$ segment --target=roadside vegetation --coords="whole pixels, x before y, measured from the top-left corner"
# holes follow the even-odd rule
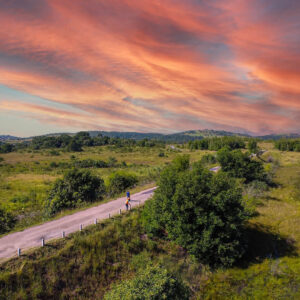
[[[52,298],[65,299],[71,298],[84,299],[135,299],[140,299],[300,299],[300,154],[296,152],[282,152],[273,148],[273,142],[258,142],[250,144],[246,141],[245,146],[237,149],[226,146],[214,151],[176,147],[133,147],[131,151],[109,146],[96,146],[84,148],[80,154],[60,152],[55,163],[67,163],[71,165],[67,169],[56,167],[46,175],[54,177],[48,186],[43,204],[59,202],[63,203],[75,203],[71,207],[84,207],[99,200],[99,195],[104,194],[108,197],[128,188],[155,179],[158,187],[153,198],[146,202],[145,206],[88,228],[63,239],[50,242],[43,248],[29,251],[21,257],[9,260],[0,264],[0,299]],[[49,165],[49,157],[38,152],[36,156],[48,158],[39,165],[28,156],[28,165],[38,168],[44,164]],[[250,157],[250,147],[255,154],[258,148],[266,151],[260,156]],[[89,160],[109,163],[112,167],[98,167]],[[74,161],[84,161],[89,167],[74,167]],[[10,156],[20,154],[11,153],[2,155],[5,167]],[[222,169],[215,174],[208,169],[220,164]],[[65,185],[73,187],[73,193],[65,193]],[[41,175],[43,171],[35,170],[34,174]],[[150,168],[153,172],[150,176],[146,173]],[[91,192],[98,190],[97,197]],[[35,205],[39,206],[37,194]],[[4,210],[12,215],[13,210]],[[13,165],[18,166],[15,158]]]

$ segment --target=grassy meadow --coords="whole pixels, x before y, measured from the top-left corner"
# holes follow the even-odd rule
[[[212,269],[194,260],[185,250],[166,239],[148,237],[139,221],[140,209],[134,209],[131,213],[113,218],[95,226],[91,226],[64,239],[54,240],[45,247],[28,251],[20,258],[15,258],[0,264],[0,299],[41,299],[48,298],[65,299],[74,298],[79,299],[102,298],[114,283],[133,277],[145,265],[159,263],[179,278],[189,287],[192,299],[300,299],[300,152],[281,152],[273,148],[273,143],[261,143],[260,148],[268,150],[261,156],[265,169],[274,174],[274,185],[261,195],[251,200],[245,199],[255,212],[253,216],[247,224],[248,249],[244,257],[234,267],[227,269]],[[73,154],[79,159],[89,158],[106,160],[113,155],[119,162],[125,161],[127,170],[134,173],[141,179],[140,184],[154,184],[152,172],[156,172],[177,155],[177,151],[162,149],[136,149],[125,152],[104,147],[86,149],[81,153],[62,153],[58,156],[53,157],[44,152],[28,153],[14,153],[3,155],[4,159],[2,178],[1,197],[2,204],[13,210],[23,209],[20,203],[13,203],[12,198],[24,193],[28,195],[34,191],[37,195],[24,204],[24,209],[33,212],[42,205],[50,183],[62,174],[63,169],[50,169],[49,164],[53,161],[70,161]],[[189,153],[193,162],[199,159],[208,151],[180,149],[180,153]],[[105,179],[114,168],[92,170]],[[165,157],[158,157],[161,151],[165,152]],[[15,166],[12,170],[7,164]]]
[[[75,162],[90,159],[108,161],[111,159],[115,159],[115,166],[107,168],[89,168],[94,174],[100,176],[106,181],[109,175],[113,172],[118,170],[122,170],[136,175],[139,181],[137,186],[131,192],[138,191],[153,186],[160,171],[166,164],[173,160],[178,153],[187,153],[191,155],[191,160],[199,160],[202,155],[210,151],[189,151],[188,149],[177,147],[174,149],[167,145],[166,148],[156,147],[149,148],[145,147],[126,147],[120,148],[113,146],[98,146],[94,147],[85,147],[82,152],[67,152],[60,150],[54,150],[49,149],[41,150],[22,150],[0,155],[4,159],[0,163],[0,206],[17,216],[18,220],[14,230],[19,230],[32,225],[45,221],[44,211],[44,207],[47,200],[47,194],[56,178],[61,178],[64,172],[72,167]],[[73,212],[75,210],[64,210],[57,217]],[[108,200],[107,198],[101,201],[95,202],[91,205],[95,205]],[[81,209],[86,207],[92,204],[85,204]]]

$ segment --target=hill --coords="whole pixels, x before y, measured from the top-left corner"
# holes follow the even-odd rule
[[[21,138],[9,135],[0,135],[0,141],[11,141],[20,140]]]
[[[257,138],[259,138],[263,140],[278,140],[284,138],[292,139],[299,138],[300,138],[300,134],[292,133],[290,134],[274,134],[261,136],[257,136]]]

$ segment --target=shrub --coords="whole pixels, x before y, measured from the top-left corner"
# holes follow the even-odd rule
[[[79,152],[83,151],[82,150],[82,145],[80,143],[79,144],[77,140],[73,139],[72,139],[69,144],[68,147],[68,151]]]
[[[110,167],[115,167],[117,164],[117,159],[114,157],[109,157],[108,160],[107,164],[109,168]]]
[[[258,152],[258,148],[257,141],[254,139],[250,139],[248,142],[248,143],[247,147],[250,152],[252,153],[256,153]]]
[[[59,156],[60,154],[58,151],[54,150],[50,150],[49,153],[49,155],[54,156]]]
[[[188,250],[188,252],[203,262],[213,266],[231,266],[235,261],[241,257],[244,252],[245,248],[243,233],[243,225],[248,215],[242,203],[242,196],[241,191],[236,185],[234,180],[224,173],[213,174],[196,162],[191,168],[184,163],[180,165],[177,160],[163,170],[158,183],[158,188],[155,192],[154,198],[146,203],[143,213],[143,223],[147,232],[155,235],[166,234],[171,239]]]
[[[133,187],[138,181],[135,175],[121,171],[118,171],[111,174],[108,179],[108,192],[112,195],[117,194],[124,191],[128,188]]]
[[[208,154],[204,155],[201,159],[201,163],[206,164],[213,164],[217,162],[216,156],[211,154]]]
[[[237,178],[244,178],[246,184],[254,180],[262,181],[266,181],[266,174],[264,171],[263,165],[260,161],[251,160],[248,153],[243,153],[239,150],[235,150],[231,151],[226,148],[222,148],[224,149],[219,150],[217,154],[217,158],[222,168],[222,171],[227,172],[231,176]]]
[[[92,202],[103,197],[105,189],[104,183],[103,179],[94,176],[87,170],[82,171],[82,170],[73,169],[65,173],[63,179],[57,179],[54,185],[49,194],[47,210],[50,214],[54,214],[59,211],[65,208],[73,208],[77,206],[83,202]]]
[[[189,292],[187,288],[183,283],[173,276],[164,268],[160,266],[147,266],[147,267],[138,272],[136,276],[133,279],[127,280],[113,287],[112,290],[105,294],[104,299],[109,300],[121,299],[126,300],[137,299],[154,299],[152,300],[167,299],[182,300],[189,299]]]
[[[16,220],[13,215],[8,212],[4,211],[6,210],[0,208],[0,234],[2,234],[11,230],[14,226],[16,222]]]

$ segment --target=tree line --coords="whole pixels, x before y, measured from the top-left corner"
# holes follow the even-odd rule
[[[224,137],[217,137],[205,138],[201,140],[189,141],[188,146],[189,149],[194,150],[214,150],[216,151],[220,149],[225,147],[229,147],[231,150],[236,149],[245,148],[246,144],[245,143],[245,139],[240,137],[234,136],[226,136]]]
[[[300,139],[291,139],[283,138],[274,142],[274,146],[279,150],[284,151],[291,151],[300,152]]]
[[[99,146],[112,145],[118,147],[134,146],[145,147],[153,147],[157,146],[161,147],[165,147],[165,142],[160,140],[151,140],[146,138],[141,140],[128,139],[116,137],[110,137],[99,134],[93,138],[88,132],[80,132],[73,136],[67,134],[63,134],[58,136],[41,136],[33,137],[32,141],[19,142],[14,144],[10,143],[0,143],[0,153],[7,153],[26,148],[35,150],[46,149],[63,149],[67,151],[78,152],[82,151],[84,146],[89,147],[95,146]]]

